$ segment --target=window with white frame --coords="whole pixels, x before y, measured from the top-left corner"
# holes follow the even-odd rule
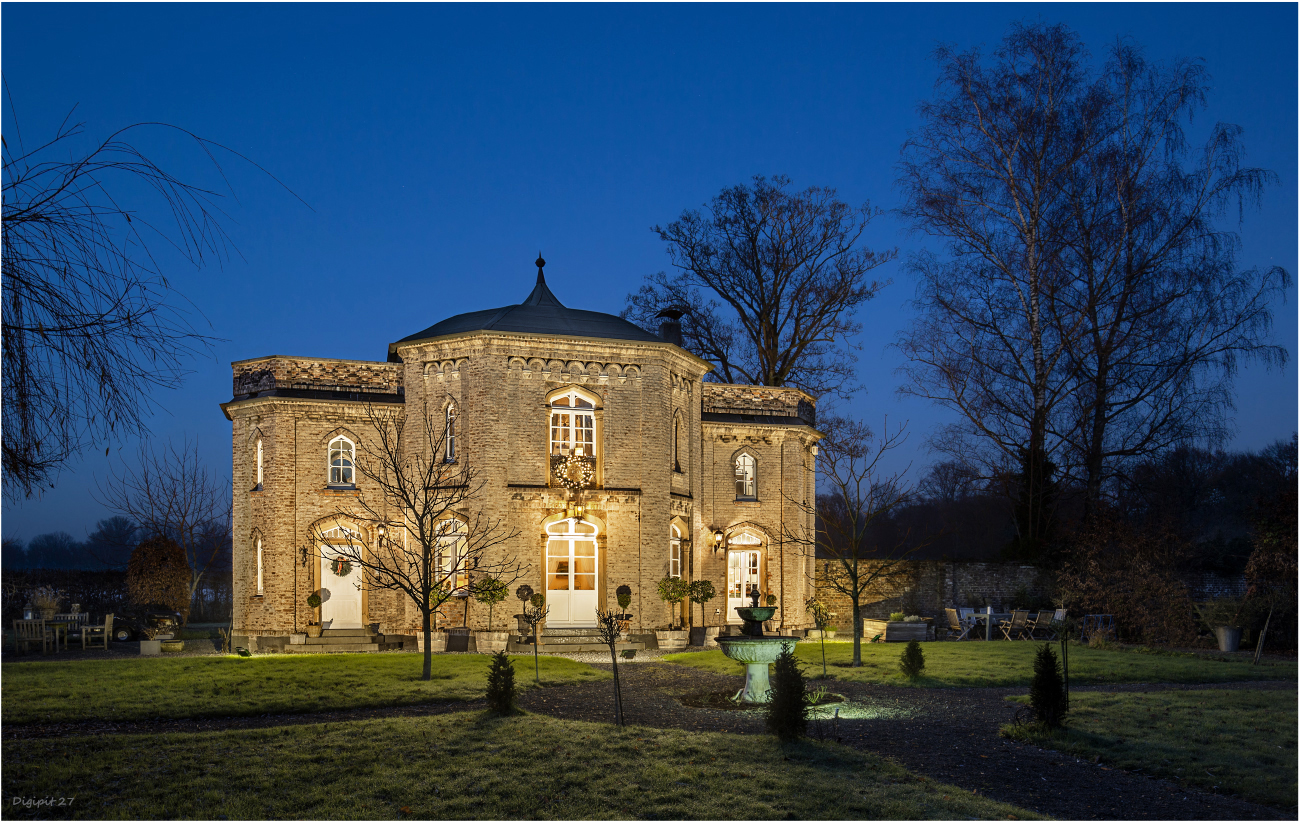
[[[263,440],[259,437],[256,442],[256,487],[260,489],[263,483]]]
[[[345,437],[339,436],[330,442],[328,454],[328,485],[349,486],[354,485],[354,444]]]
[[[669,569],[668,576],[677,578],[681,576],[681,533],[679,528],[674,523],[670,530],[670,538]]]
[[[589,457],[594,457],[594,418],[594,403],[575,390],[553,398],[550,407],[550,455],[555,456],[567,456],[573,453]]]
[[[736,498],[741,499],[756,499],[756,467],[754,458],[748,454],[741,454],[736,457],[735,464]]]
[[[263,595],[264,589],[264,569],[263,544],[260,535],[256,540],[256,591],[259,596]]]
[[[461,595],[468,593],[470,559],[467,555],[467,529],[465,523],[456,519],[448,519],[438,523],[436,527],[436,540],[435,555],[438,572],[437,578],[432,581]]]
[[[456,420],[457,414],[455,404],[447,406],[446,413],[445,440],[445,451],[444,458],[446,462],[454,462],[456,459]]]

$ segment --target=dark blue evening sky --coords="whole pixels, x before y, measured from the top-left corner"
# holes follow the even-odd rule
[[[668,267],[664,248],[649,228],[756,174],[787,174],[797,186],[832,185],[848,201],[898,206],[894,163],[937,74],[930,54],[939,42],[993,49],[1013,21],[1063,22],[1077,30],[1097,58],[1116,37],[1132,37],[1154,59],[1203,57],[1214,80],[1209,105],[1190,130],[1197,143],[1216,120],[1244,126],[1249,161],[1281,177],[1242,228],[1244,265],[1297,268],[1297,8],[1294,4],[902,5],[64,5],[11,3],[2,6],[3,72],[27,143],[49,135],[72,107],[94,137],[138,120],[173,123],[240,151],[288,185],[309,207],[234,159],[223,164],[239,199],[226,202],[239,255],[219,267],[173,269],[172,280],[222,339],[178,391],[161,393],[153,427],[158,438],[194,438],[216,473],[230,475],[230,426],[216,405],[230,398],[230,361],[273,353],[383,360],[387,344],[452,314],[521,301],[531,287],[540,248],[553,292],[568,305],[617,313],[643,276]],[[866,389],[851,408],[872,422],[910,420],[912,439],[894,464],[919,473],[931,460],[923,440],[946,417],[928,404],[896,398],[898,354],[887,346],[908,319],[914,286],[899,261],[881,272],[895,282],[862,311],[860,378]],[[59,529],[81,538],[107,512],[92,498],[95,480],[135,447],[90,450],[42,498],[4,506],[3,535],[24,538]],[[1238,379],[1237,448],[1259,448],[1297,427],[1295,362],[1279,372],[1249,367]],[[157,161],[178,175],[218,184],[192,147],[156,132],[138,140]],[[872,224],[867,243],[914,252],[925,243],[890,215]],[[1297,334],[1295,288],[1276,308],[1276,338],[1295,356]],[[15,125],[7,108],[2,125],[12,147]]]

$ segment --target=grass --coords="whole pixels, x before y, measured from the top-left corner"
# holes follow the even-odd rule
[[[434,655],[432,682],[421,682],[422,656],[411,654],[331,654],[327,655],[271,655],[242,658],[234,656],[14,663],[4,664],[0,718],[10,724],[96,720],[114,721],[298,713],[407,705],[442,700],[468,700],[484,696],[490,655]],[[610,674],[562,657],[540,658],[541,682],[546,686],[610,678]],[[520,687],[533,687],[533,657],[514,657]]]
[[[924,674],[915,681],[908,680],[898,668],[904,643],[862,643],[862,668],[846,667],[852,658],[852,642],[828,641],[825,648],[829,672],[839,680],[919,687],[969,687],[1028,686],[1032,676],[1033,656],[1041,643],[1027,642],[930,642],[922,644],[926,665]],[[1072,644],[1069,651],[1071,685],[1145,682],[1209,683],[1257,680],[1296,680],[1298,666],[1294,662],[1263,663],[1257,667],[1243,661],[1188,655],[1170,655],[1092,648]],[[663,660],[725,674],[743,674],[744,667],[716,650],[666,655]],[[821,675],[821,645],[815,641],[802,641],[795,652],[811,677]]]
[[[770,737],[606,726],[530,715],[496,719],[477,712],[205,733],[41,739],[6,746],[3,786],[6,818],[183,819],[317,818],[322,819],[855,819],[1042,818],[1026,811],[919,777],[879,757],[839,745],[807,741],[783,747]],[[12,802],[17,797],[73,797],[72,807],[28,808]]]
[[[1127,693],[1073,692],[1066,728],[1052,733],[1037,726],[1006,726],[1003,735],[1062,751],[1123,769],[1177,781],[1204,790],[1237,794],[1248,800],[1294,811],[1297,804],[1297,711],[1295,690],[1278,691],[1212,690]]]

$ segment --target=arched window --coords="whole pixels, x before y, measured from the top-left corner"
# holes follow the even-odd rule
[[[261,596],[264,591],[264,569],[263,546],[260,535],[256,540],[256,575],[257,595]]]
[[[453,462],[456,460],[456,418],[457,414],[455,404],[447,406],[446,413],[445,442],[445,462]]]
[[[681,577],[681,533],[678,527],[674,524],[670,529],[669,577]]]
[[[330,442],[328,455],[329,485],[350,486],[354,484],[354,447],[352,442],[341,435]]]
[[[436,525],[437,543],[435,552],[438,574],[433,582],[441,585],[459,595],[468,595],[470,559],[467,553],[467,545],[466,541],[467,529],[462,521],[455,519],[446,519]]]
[[[736,499],[756,499],[756,468],[754,458],[748,454],[741,454],[736,457],[735,463]]]
[[[550,422],[551,440],[550,453],[552,457],[566,456],[575,451],[581,456],[594,457],[594,406],[591,401],[575,390],[553,398],[551,405]]]
[[[256,488],[261,489],[263,482],[263,440],[259,437],[256,442]]]
[[[682,473],[681,456],[682,421],[679,413],[674,419],[673,444],[673,459],[674,471],[678,473]]]

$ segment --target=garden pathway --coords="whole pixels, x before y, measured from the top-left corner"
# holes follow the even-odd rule
[[[1295,814],[1182,787],[1172,783],[1085,762],[1067,755],[999,738],[998,727],[1012,720],[1017,706],[1005,700],[1008,695],[1025,693],[1023,688],[925,689],[837,682],[831,687],[851,700],[881,710],[882,718],[839,720],[838,736],[844,744],[893,758],[912,772],[1054,817],[1066,819],[1296,819]],[[758,735],[764,733],[761,715],[754,712],[684,708],[677,698],[686,694],[739,689],[743,679],[670,664],[619,665],[627,724]],[[527,710],[563,718],[613,722],[612,682],[604,681],[524,693],[519,704]],[[1086,690],[1154,690],[1158,688],[1296,688],[1293,682],[1268,682],[1184,686],[1134,685],[1092,688]],[[830,721],[820,731],[833,735]]]

